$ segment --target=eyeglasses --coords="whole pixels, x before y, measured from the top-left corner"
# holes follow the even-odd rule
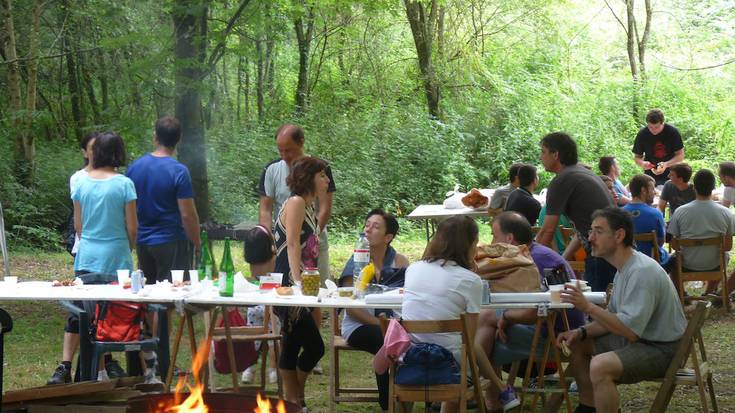
[[[587,233],[588,237],[592,236],[594,233],[595,237],[597,237],[602,235],[606,233],[613,233],[615,232],[611,230],[607,230],[599,228],[592,228],[594,229],[590,229]]]

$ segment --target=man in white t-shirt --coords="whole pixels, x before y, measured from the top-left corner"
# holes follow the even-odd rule
[[[719,178],[724,188],[723,194],[720,203],[727,208],[728,208],[735,203],[735,162],[727,161],[719,163]]]

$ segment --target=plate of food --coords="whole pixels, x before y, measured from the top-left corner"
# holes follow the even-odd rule
[[[485,209],[489,206],[489,198],[481,193],[477,188],[472,188],[470,192],[462,198],[462,203],[468,208],[476,210]]]

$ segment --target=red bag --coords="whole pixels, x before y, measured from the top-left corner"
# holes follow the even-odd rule
[[[141,324],[144,319],[146,310],[145,304],[116,301],[110,302],[100,302],[96,304],[95,327],[96,331],[94,335],[97,341],[119,342],[138,341],[141,335]]]
[[[258,352],[256,351],[254,341],[243,341],[233,340],[233,344],[235,361],[235,368],[237,372],[241,372],[255,363],[258,357]],[[227,346],[225,338],[214,342],[214,364],[216,371],[222,374],[232,373],[227,352]],[[242,327],[248,325],[237,308],[232,308],[227,311],[227,316],[231,327]],[[219,321],[219,327],[224,327],[224,318]]]

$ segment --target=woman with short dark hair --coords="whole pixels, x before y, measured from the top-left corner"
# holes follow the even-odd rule
[[[330,181],[326,174],[327,163],[317,158],[304,157],[294,162],[287,183],[293,195],[283,204],[275,225],[276,260],[275,271],[283,274],[283,286],[300,285],[302,281],[301,273],[304,268],[312,267],[316,269],[319,252],[317,217],[315,211],[316,198],[325,196]],[[310,313],[313,309],[298,307],[279,307],[276,311],[282,323],[283,343],[279,364],[284,383],[285,399],[305,407],[304,390],[307,377],[324,354],[324,344],[317,325]]]

